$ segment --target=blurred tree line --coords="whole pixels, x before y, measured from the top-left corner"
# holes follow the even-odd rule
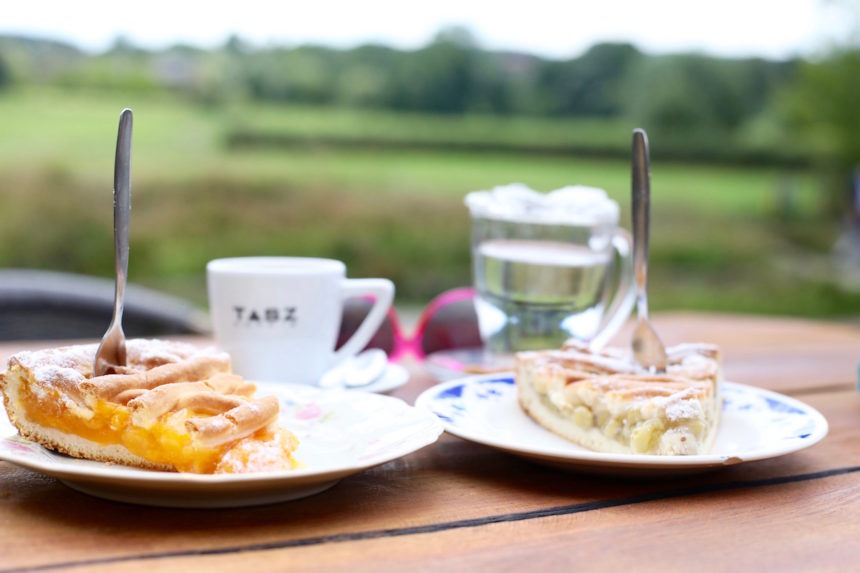
[[[167,91],[210,105],[247,100],[341,106],[442,114],[479,114],[556,117],[627,118],[647,129],[668,148],[695,148],[714,155],[743,139],[745,151],[781,149],[788,165],[799,156],[823,154],[836,159],[841,168],[860,162],[860,123],[857,100],[860,77],[860,44],[852,43],[815,62],[797,59],[775,61],[758,58],[728,59],[699,54],[649,55],[626,43],[599,43],[577,58],[556,61],[527,54],[482,50],[466,28],[443,29],[428,46],[410,52],[372,44],[342,51],[317,45],[255,47],[233,36],[219,48],[207,50],[181,45],[154,51],[143,50],[121,37],[103,54],[88,54],[60,42],[0,36],[0,86],[35,84],[106,90]],[[798,125],[811,140],[800,142],[786,135]]]
[[[220,49],[204,50],[182,45],[151,52],[136,48],[122,37],[103,54],[89,55],[63,43],[0,36],[0,56],[6,63],[0,70],[0,81],[53,84],[70,87],[178,91],[211,103],[239,98],[453,114],[473,112],[509,115],[612,117],[631,114],[674,129],[700,125],[731,129],[763,110],[776,88],[792,80],[798,70],[798,60],[775,62],[757,58],[730,60],[695,54],[671,56],[648,56],[629,44],[598,44],[574,60],[552,60],[519,53],[486,51],[478,48],[468,30],[456,28],[442,30],[428,46],[411,52],[369,44],[349,50],[336,50],[320,46],[254,47],[233,36]]]

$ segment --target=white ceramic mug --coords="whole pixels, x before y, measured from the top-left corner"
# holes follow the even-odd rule
[[[292,382],[315,384],[325,371],[362,350],[381,324],[393,300],[394,286],[390,280],[378,278],[347,279],[345,263],[330,259],[294,257],[243,257],[212,260],[206,265],[210,310],[216,339],[220,347],[231,354],[233,371],[251,380]],[[367,296],[375,299],[371,311],[352,337],[339,350],[335,350],[342,315],[343,301],[349,298]]]

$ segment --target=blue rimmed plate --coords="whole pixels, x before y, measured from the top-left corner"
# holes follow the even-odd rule
[[[706,455],[664,456],[602,453],[582,448],[548,431],[528,417],[519,406],[512,374],[495,374],[457,379],[434,386],[420,395],[415,405],[433,412],[442,422],[449,433],[468,440],[557,467],[595,473],[627,475],[652,475],[689,473],[719,468],[728,465],[777,457],[798,451],[817,443],[828,433],[827,421],[819,412],[800,401],[768,390],[725,381],[721,387],[724,400],[721,424],[711,453]]]

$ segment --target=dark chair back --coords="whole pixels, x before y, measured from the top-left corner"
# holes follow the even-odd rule
[[[33,270],[0,269],[0,340],[49,340],[91,338],[101,338],[111,321],[114,296],[114,284],[112,280],[73,274]],[[127,285],[123,317],[123,330],[128,337],[147,337],[163,335],[204,333],[208,331],[208,320],[205,314],[181,299],[134,285]]]

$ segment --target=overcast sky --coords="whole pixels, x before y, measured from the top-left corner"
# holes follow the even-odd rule
[[[120,34],[145,47],[162,47],[179,42],[209,47],[222,43],[227,36],[234,33],[255,44],[320,43],[344,48],[372,41],[403,48],[415,48],[426,44],[441,27],[460,24],[472,30],[481,46],[496,49],[511,49],[555,57],[575,56],[597,41],[628,41],[651,53],[697,50],[719,55],[782,57],[813,54],[842,32],[847,18],[828,0],[586,0],[498,0],[492,1],[466,0],[304,0],[300,2],[281,0],[254,0],[194,2],[179,0],[146,0],[142,2],[110,2],[89,0],[27,1],[7,0],[0,11],[0,33],[24,34],[66,40],[93,51],[105,49]]]

